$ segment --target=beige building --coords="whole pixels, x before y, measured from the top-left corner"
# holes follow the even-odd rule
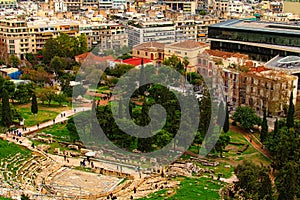
[[[296,103],[298,77],[282,72],[268,69],[263,66],[256,67],[256,63],[250,60],[247,55],[240,54],[236,53],[224,52],[216,50],[207,50],[203,53],[199,54],[199,58],[197,68],[198,73],[206,77],[209,86],[214,89],[215,96],[223,94],[226,96],[230,109],[233,110],[237,107],[243,105],[252,107],[259,115],[263,114],[263,109],[266,108],[268,115],[277,116],[281,116],[285,115],[285,110],[289,102],[290,93],[293,92],[294,104]]]
[[[292,13],[300,16],[300,0],[285,0],[283,3],[283,12],[286,13]]]
[[[0,8],[8,8],[12,9],[17,7],[17,0],[0,0]]]
[[[201,54],[204,50],[209,48],[209,45],[204,43],[201,43],[190,40],[185,40],[187,41],[173,43],[173,44],[166,45],[164,51],[164,57],[165,59],[170,57],[173,55],[175,55],[182,60],[183,60],[186,58],[189,62],[189,66],[194,66],[198,64],[198,54]]]
[[[87,37],[87,44],[89,49],[93,48],[97,46],[101,49],[105,50],[106,49],[118,49],[124,46],[128,46],[128,36],[126,32],[125,34],[125,27],[122,25],[115,23],[94,23],[90,24],[86,24],[80,25],[80,33],[85,34]]]
[[[26,53],[32,52],[31,39],[28,29],[26,21],[13,19],[2,19],[4,20],[0,20],[0,39],[7,47],[6,49],[8,54],[12,54],[16,55],[22,59],[24,59]]]
[[[160,63],[164,58],[164,50],[165,44],[156,42],[146,42],[148,43],[144,43],[137,45],[135,45],[132,50],[132,55],[133,57],[144,58],[155,61],[155,62]]]
[[[38,21],[28,22],[28,28],[30,36],[32,51],[35,55],[39,51],[43,49],[46,42],[49,38],[55,38],[61,34],[62,33],[66,34],[70,36],[75,36],[79,35],[79,22],[73,21],[58,20],[52,21],[44,21],[42,20]]]

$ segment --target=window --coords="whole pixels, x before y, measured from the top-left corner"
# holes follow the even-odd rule
[[[9,43],[12,44],[14,43],[14,40],[9,40]]]
[[[140,53],[138,50],[137,52],[138,56]]]

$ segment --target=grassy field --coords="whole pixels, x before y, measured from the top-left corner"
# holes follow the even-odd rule
[[[179,180],[180,184],[178,189],[176,189],[176,193],[173,195],[167,196],[166,191],[168,190],[160,190],[159,192],[149,195],[149,198],[142,198],[139,200],[154,199],[160,199],[181,200],[216,200],[220,198],[218,193],[221,187],[222,189],[223,185],[224,184],[219,181],[214,181],[208,178],[203,177],[199,178],[197,178],[179,177],[174,180]]]
[[[37,114],[35,117],[31,112],[31,104],[28,104],[24,105],[16,105],[17,110],[19,111],[21,115],[25,120],[25,126],[29,127],[32,126],[33,126],[39,123],[40,124],[53,119],[60,113],[67,110],[71,109],[70,107],[66,107],[55,105],[53,105],[53,104],[49,106],[47,105],[39,104],[38,109],[39,109]]]
[[[9,198],[7,198],[0,196],[0,200],[12,200]]]
[[[9,158],[18,153],[23,154],[21,155],[27,156],[31,155],[31,151],[25,148],[21,147],[18,145],[14,143],[10,143],[7,141],[0,139],[0,159],[4,159]]]
[[[5,180],[7,180],[15,176],[16,172],[21,166],[22,162],[23,162],[31,157],[31,151],[14,143],[11,143],[7,141],[0,139],[0,167],[7,170],[5,170],[1,172],[1,176],[3,176]]]
[[[67,128],[67,124],[61,124],[59,123],[52,126],[50,126],[42,130],[41,132],[43,132],[47,134],[50,134],[57,137],[56,139],[60,141],[71,142],[75,139],[77,139],[77,136],[71,133]]]

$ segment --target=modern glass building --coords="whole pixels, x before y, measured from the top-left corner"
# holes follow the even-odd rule
[[[295,55],[300,56],[300,23],[296,24],[270,23],[257,21],[243,20],[239,20],[235,19],[223,22],[209,26],[208,33],[208,37],[211,44],[211,49],[215,49],[232,52],[238,52],[248,54],[252,59],[262,61],[267,61],[277,55],[284,56]]]

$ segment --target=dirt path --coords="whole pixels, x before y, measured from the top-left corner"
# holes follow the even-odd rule
[[[269,159],[272,159],[271,153],[267,150],[262,148],[263,146],[263,145],[260,141],[259,143],[259,139],[254,136],[256,135],[254,135],[242,130],[238,127],[234,126],[230,126],[230,129],[243,135],[244,138],[256,149],[263,155]]]

